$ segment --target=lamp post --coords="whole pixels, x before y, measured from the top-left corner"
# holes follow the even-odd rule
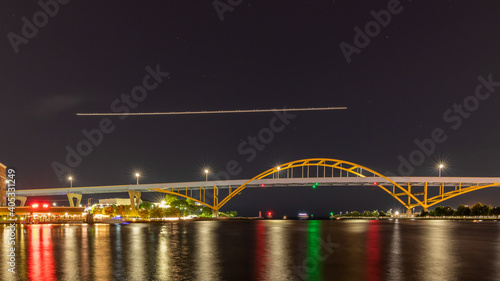
[[[139,173],[135,173],[136,179],[136,185],[140,184],[139,183],[139,179],[140,175]]]
[[[443,170],[444,166],[445,165],[441,164],[439,166],[439,177],[441,177],[442,173],[442,168]]]
[[[210,170],[206,169],[204,171],[206,177],[206,181],[208,181],[208,175],[209,171]]]
[[[279,173],[281,168],[279,165],[277,168],[278,173],[277,171],[277,177],[279,180]]]
[[[72,188],[72,183],[73,179],[72,176],[69,176],[68,179],[70,182],[70,188]]]

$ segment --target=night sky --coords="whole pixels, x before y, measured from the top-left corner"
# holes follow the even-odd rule
[[[249,161],[250,154],[238,153],[239,145],[269,126],[274,113],[223,115],[157,116],[110,118],[113,129],[74,167],[74,186],[106,185],[135,183],[133,172],[140,169],[143,183],[205,180],[201,169],[208,167],[213,173],[224,171],[229,160],[236,160],[243,170],[232,179],[250,178],[277,164],[304,158],[320,157],[341,159],[361,164],[387,175],[405,173],[415,176],[435,176],[437,162],[446,161],[445,176],[499,176],[500,134],[498,129],[500,92],[500,66],[500,1],[328,1],[134,1],[61,1],[47,8],[53,15],[44,18],[41,6],[34,1],[5,0],[0,14],[3,37],[1,41],[0,110],[1,125],[0,162],[17,169],[17,185],[19,189],[66,187],[69,183],[59,178],[53,167],[55,162],[66,165],[67,147],[75,150],[79,142],[87,139],[82,132],[99,128],[102,117],[75,116],[76,112],[110,112],[125,104],[121,99],[143,84],[143,78],[152,71],[162,73],[147,83],[156,85],[127,109],[133,112],[252,109],[346,106],[349,110],[295,113],[283,130],[274,134],[271,141]],[[382,190],[374,187],[344,188],[303,188],[247,190],[223,208],[245,215],[256,215],[259,210],[294,215],[299,211],[324,214],[334,211],[395,208],[402,206]],[[402,160],[418,149],[415,140],[431,139],[436,130],[441,133],[440,140],[411,173],[399,167]],[[472,193],[442,203],[453,206],[478,202],[500,205],[500,191],[492,189]],[[24,26],[23,16],[32,25],[34,16],[40,27],[36,31]],[[144,199],[156,200],[157,194],[143,194]],[[374,22],[378,14],[382,24]]]

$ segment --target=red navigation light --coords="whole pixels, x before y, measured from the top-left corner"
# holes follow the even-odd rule
[[[270,212],[268,212],[269,217],[272,213]]]
[[[260,187],[265,187],[265,184],[260,184]]]
[[[373,185],[375,185],[375,186],[379,184],[376,182],[374,182]]]
[[[32,208],[38,208],[39,206],[39,204],[35,203],[36,204],[32,204]]]

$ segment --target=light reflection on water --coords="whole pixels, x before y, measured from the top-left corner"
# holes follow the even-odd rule
[[[452,237],[456,235],[453,231],[453,226],[446,221],[438,220],[436,221],[429,221],[428,226],[429,228],[425,237],[421,242],[423,247],[423,252],[427,258],[423,260],[424,266],[422,269],[427,279],[439,276],[443,280],[458,280],[455,274],[456,270],[456,261],[457,256],[456,245],[453,245]]]
[[[75,228],[63,228],[63,239],[59,242],[64,245],[64,249],[62,251],[62,257],[68,264],[72,264],[77,265],[80,259],[79,254],[82,254],[81,261],[85,260],[85,256],[89,252],[84,250],[85,246],[85,237],[86,236],[82,235],[82,243],[78,244],[77,237],[75,234],[76,230]],[[63,267],[62,270],[63,274],[63,278],[67,280],[79,280],[79,272],[80,268],[76,267]],[[82,248],[82,251],[75,251],[80,248]],[[82,265],[82,270],[84,269]]]
[[[28,239],[30,243],[28,249],[29,254],[28,257],[28,278],[31,280],[48,280],[46,281],[56,280],[54,258],[53,248],[52,227],[51,225],[34,225],[29,227],[28,226],[29,235]]]
[[[92,259],[91,266],[93,269],[92,277],[96,280],[111,280],[113,273],[120,274],[122,269],[121,264],[122,258],[120,242],[120,237],[117,236],[115,242],[117,246],[112,249],[112,245],[110,239],[110,231],[113,227],[109,225],[105,225],[97,224],[90,230],[94,237],[90,242],[93,246],[92,251],[90,255]],[[66,263],[61,267],[73,267]],[[109,270],[114,267],[116,271]],[[91,276],[87,276],[88,279]],[[119,227],[118,232],[119,234]]]
[[[382,255],[381,246],[379,225],[379,221],[374,220],[369,222],[366,243],[366,262],[365,280],[373,281],[377,281],[382,280],[381,271],[381,253]]]
[[[393,225],[393,229],[390,244],[390,251],[391,253],[388,258],[389,260],[389,264],[387,280],[390,281],[396,281],[403,280],[402,268],[402,264],[403,258],[401,250],[401,240],[399,222],[397,219]]]
[[[155,264],[155,268],[157,273],[157,277],[161,280],[170,280],[168,275],[169,271],[169,267],[171,267],[171,262],[169,258],[170,254],[170,249],[168,245],[168,236],[167,225],[163,225],[160,230],[158,237],[158,246],[157,250],[156,259],[161,262]]]
[[[148,256],[145,252],[145,249],[148,249],[146,245],[150,245],[147,240],[148,236],[146,225],[137,225],[137,227],[130,228],[130,238],[127,239],[127,248],[130,250],[127,252],[125,257],[127,261],[132,261],[134,262],[129,262],[126,268],[127,276],[133,280],[147,280],[147,276],[145,272],[147,264]],[[121,225],[116,227],[119,229],[126,227]],[[122,234],[122,231],[119,232]]]
[[[365,220],[349,221],[289,221],[224,221],[170,222],[162,224],[96,225],[30,225],[18,227],[16,244],[17,280],[480,280],[500,280],[500,222],[477,223],[448,221],[369,221]],[[7,270],[6,257],[9,251],[8,234],[4,226],[0,226],[0,280],[16,280]],[[330,251],[325,248],[328,240],[339,246]]]
[[[266,252],[268,256],[269,263],[266,269],[266,280],[289,280],[290,274],[289,270],[291,265],[289,250],[291,240],[290,242],[289,232],[285,229],[290,225],[288,223],[284,223],[280,221],[273,221],[268,228],[268,234],[266,237],[269,244],[266,248],[268,249]]]
[[[492,267],[496,268],[495,269],[495,280],[500,280],[500,235],[497,235],[495,251],[495,257],[492,262]]]
[[[217,233],[219,224],[208,221],[202,221],[204,222],[199,222],[201,226],[196,228],[196,246],[195,258],[196,263],[195,274],[197,280],[219,280],[220,267],[218,262],[220,258],[216,249],[217,239]]]

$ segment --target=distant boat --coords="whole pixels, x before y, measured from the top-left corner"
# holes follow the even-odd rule
[[[125,222],[121,217],[117,217],[113,218],[109,218],[102,221],[102,223],[113,224],[121,224]]]
[[[308,219],[309,217],[307,213],[299,213],[298,216],[299,219]]]

